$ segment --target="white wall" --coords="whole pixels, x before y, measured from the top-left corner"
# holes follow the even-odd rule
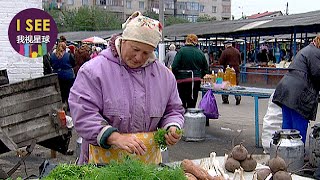
[[[43,67],[42,58],[28,58],[21,55],[16,52],[12,47],[9,41],[8,35],[8,31],[9,25],[14,16],[19,12],[25,9],[30,8],[35,8],[42,9],[42,0],[0,0],[0,70],[7,69],[9,79],[10,83],[11,83],[28,79],[38,77],[43,75]]]

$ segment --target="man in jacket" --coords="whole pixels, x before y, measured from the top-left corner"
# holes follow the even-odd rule
[[[166,66],[166,67],[171,68],[173,62],[176,54],[177,53],[176,48],[177,47],[173,44],[172,43],[169,47],[169,49],[170,51],[166,53],[165,59],[164,62]]]
[[[299,130],[302,137],[302,140],[305,144],[306,136],[309,120],[315,121],[316,117],[318,104],[318,99],[320,87],[320,36],[318,35],[313,41],[313,42],[299,51],[292,62],[289,67],[289,71],[281,80],[278,84],[275,91],[273,98],[273,102],[282,107],[282,113],[283,117],[282,128],[285,129],[294,129]]]
[[[189,34],[186,38],[186,45],[179,50],[175,57],[174,61],[172,65],[172,71],[177,79],[179,95],[182,101],[184,108],[195,108],[198,96],[198,91],[200,90],[201,80],[209,71],[207,62],[203,52],[196,47],[198,43],[198,37],[194,34]]]
[[[231,41],[227,41],[223,44],[225,44],[225,49],[222,53],[219,60],[220,65],[223,65],[224,69],[224,71],[229,64],[230,68],[234,68],[234,69],[236,73],[237,85],[239,84],[240,71],[241,57],[239,50],[238,50],[232,46],[232,42]],[[229,104],[228,95],[222,95],[223,104]],[[236,101],[236,105],[239,105],[241,100],[241,96],[237,95],[235,97]]]

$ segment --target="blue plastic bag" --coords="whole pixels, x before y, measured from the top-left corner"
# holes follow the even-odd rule
[[[218,107],[216,101],[215,97],[212,91],[213,90],[208,90],[204,96],[201,100],[199,106],[199,108],[203,109],[204,111],[205,116],[210,119],[218,119],[219,117]]]

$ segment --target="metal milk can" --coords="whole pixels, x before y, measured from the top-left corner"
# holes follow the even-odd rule
[[[188,108],[187,111],[184,116],[185,120],[184,125],[184,129],[183,140],[188,141],[200,141],[205,140],[205,131],[206,121],[206,117],[203,113],[203,110],[198,108]]]
[[[320,124],[316,124],[312,127],[313,131],[310,133],[309,138],[309,163],[314,167],[320,167],[319,164],[320,166]]]
[[[279,157],[283,158],[288,166],[288,171],[293,171],[298,170],[302,168],[304,164],[304,144],[301,139],[303,139],[302,138],[299,131],[294,129],[283,129],[276,131],[273,135],[272,141],[270,143],[270,159],[276,156],[276,151],[278,151],[277,154]]]

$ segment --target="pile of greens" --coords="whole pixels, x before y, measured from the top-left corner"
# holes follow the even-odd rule
[[[72,180],[76,179],[89,180],[125,180],[159,180],[186,180],[183,170],[179,167],[160,167],[156,165],[147,165],[137,160],[127,157],[121,162],[117,162],[113,161],[109,164],[105,166],[101,167],[97,167],[93,165],[85,165],[81,166],[73,165],[61,164],[56,167],[44,180]]]
[[[165,134],[166,134],[170,131],[168,130],[164,130],[166,129],[159,128],[155,134],[154,133],[154,138],[155,142],[159,148],[163,149],[162,150],[166,149],[167,145],[166,143]],[[183,130],[178,129],[177,128],[176,133],[180,135],[183,134]]]

